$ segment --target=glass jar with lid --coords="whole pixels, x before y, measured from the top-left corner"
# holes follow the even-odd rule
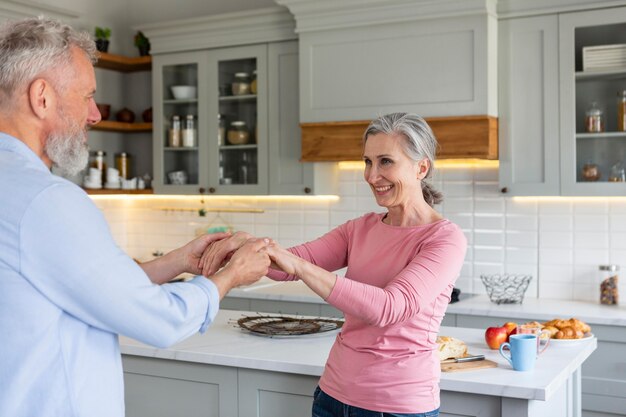
[[[618,127],[617,128],[618,131],[626,131],[626,90],[618,92],[617,97],[618,95],[617,110],[618,118],[617,123]]]
[[[169,128],[168,145],[170,147],[181,147],[181,123],[180,116],[176,115],[173,115],[172,118],[170,129]]]
[[[599,296],[598,298],[601,304],[608,305],[617,305],[619,301],[618,277],[619,265],[612,264],[608,265],[599,265],[598,288]]]
[[[250,77],[248,73],[244,72],[238,72],[234,74],[233,82],[231,86],[233,95],[243,95],[250,94]]]
[[[249,131],[245,121],[233,121],[227,133],[227,140],[229,144],[234,145],[242,145],[248,143],[249,139]]]
[[[587,110],[586,115],[585,124],[585,128],[588,133],[597,133],[604,132],[604,114],[602,110],[598,106],[596,102],[592,102],[591,107]]]
[[[196,134],[197,130],[196,129],[195,118],[193,114],[188,114],[185,118],[184,125],[182,131],[182,147],[196,147]]]
[[[226,131],[226,127],[224,115],[220,114],[218,114],[218,134],[217,138],[218,146],[224,146],[225,142]]]

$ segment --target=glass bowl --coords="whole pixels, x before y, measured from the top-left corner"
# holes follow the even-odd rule
[[[494,275],[481,275],[480,277],[486,289],[488,295],[491,301],[497,304],[521,304],[525,293],[532,278],[532,275],[523,275],[505,274],[501,275],[498,274]]]

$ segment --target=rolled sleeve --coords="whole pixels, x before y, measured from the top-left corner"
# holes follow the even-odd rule
[[[188,282],[191,284],[196,285],[202,289],[206,294],[209,301],[206,316],[204,321],[200,327],[199,332],[201,333],[205,333],[207,329],[214,320],[219,310],[219,302],[220,304],[219,292],[215,284],[210,280],[202,276],[198,276]]]

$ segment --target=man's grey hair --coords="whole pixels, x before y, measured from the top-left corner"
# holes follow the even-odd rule
[[[72,74],[62,73],[61,68],[66,68],[71,71],[72,47],[76,47],[83,51],[91,62],[95,63],[98,57],[94,41],[86,31],[78,31],[56,20],[43,17],[38,17],[14,21],[7,21],[0,26],[0,108],[7,109],[14,101],[15,92],[24,91],[30,83],[39,77],[46,75],[55,83],[54,87],[63,90],[68,82],[73,78]]]

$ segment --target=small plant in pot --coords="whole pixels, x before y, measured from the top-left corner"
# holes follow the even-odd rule
[[[111,29],[107,27],[95,27],[95,41],[97,50],[101,52],[108,52],[109,41],[111,34]]]
[[[150,49],[151,46],[148,38],[140,31],[139,31],[135,34],[134,39],[134,44],[139,50],[140,57],[141,56],[145,56],[149,55]]]

